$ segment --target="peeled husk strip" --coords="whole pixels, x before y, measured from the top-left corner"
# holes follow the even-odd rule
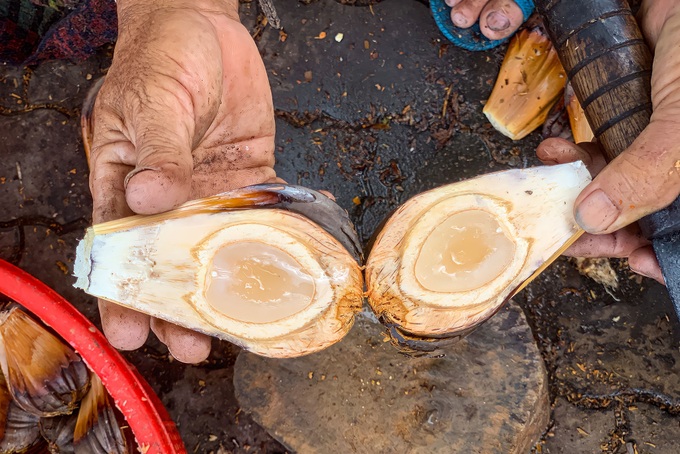
[[[594,134],[586,117],[583,109],[575,94],[571,84],[567,84],[564,95],[566,108],[568,113],[569,121],[573,138],[575,143],[590,142],[594,140]]]
[[[524,29],[515,34],[510,43],[492,92],[484,107],[483,111],[495,129],[513,140],[520,140],[544,123],[552,107],[559,98],[567,81],[566,74],[558,58],[557,53],[547,35],[539,25],[529,29]]]
[[[74,454],[127,454],[131,452],[127,445],[125,436],[120,426],[116,412],[108,395],[99,378],[94,375],[90,389],[81,404],[78,414],[73,434]]]
[[[287,185],[259,185],[187,203],[176,210],[155,216],[138,216],[93,226],[78,247],[75,270],[78,279],[75,285],[93,295],[203,333],[225,339],[261,355],[276,357],[298,356],[325,348],[341,339],[352,326],[354,314],[360,310],[362,302],[362,281],[358,241],[345,212],[328,205],[333,202],[296,187],[293,195]],[[247,238],[251,241],[260,241],[280,248],[315,269],[320,278],[318,291],[319,297],[303,311],[275,323],[259,324],[236,321],[213,311],[205,301],[203,290],[209,260],[216,244],[223,240],[236,242]],[[309,219],[309,213],[301,215],[306,209],[328,225],[328,231]],[[350,254],[342,242],[328,232],[332,230],[346,242],[353,243],[354,254]]]
[[[89,387],[89,371],[80,357],[67,345],[18,308],[14,308],[0,315],[0,364],[10,392],[16,404],[26,411],[38,417],[45,417],[71,413]]]
[[[590,180],[590,176],[582,162],[554,166],[512,170],[494,173],[435,189],[416,196],[400,207],[384,226],[371,250],[366,267],[366,284],[369,303],[378,317],[389,329],[394,343],[407,351],[426,351],[436,354],[439,345],[466,334],[489,318],[511,297],[553,261],[570,244],[582,234],[573,218],[572,209],[577,196]],[[469,208],[481,209],[492,213],[504,223],[518,245],[512,265],[505,270],[493,281],[479,289],[457,293],[444,293],[432,292],[414,283],[414,271],[412,267],[418,252],[406,248],[418,235],[425,236],[433,226],[422,225],[426,217],[447,216]]]

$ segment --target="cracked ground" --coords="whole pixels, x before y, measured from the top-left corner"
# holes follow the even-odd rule
[[[537,132],[520,142],[512,142],[494,131],[481,113],[483,101],[488,97],[505,48],[475,55],[457,49],[442,40],[425,5],[415,0],[390,0],[368,7],[345,5],[329,0],[290,2],[278,7],[283,31],[264,26],[253,3],[242,4],[242,19],[255,36],[267,67],[274,95],[277,121],[277,172],[289,182],[332,191],[356,223],[361,239],[366,242],[385,216],[408,198],[427,189],[492,171],[537,164],[533,151],[541,139]],[[625,261],[611,261],[619,281],[618,289],[609,289],[580,274],[573,260],[560,259],[515,299],[525,311],[548,371],[553,408],[551,424],[535,451],[551,453],[680,453],[680,379],[678,372],[680,326],[662,286],[629,273]],[[79,107],[88,89],[110,64],[111,49],[106,49],[80,65],[60,62],[45,63],[31,71],[9,66],[0,66],[0,256],[35,275],[75,304],[91,320],[98,321],[95,300],[71,287],[75,244],[91,221],[88,172],[79,134]],[[189,452],[282,453],[286,450],[239,409],[231,382],[238,348],[217,340],[209,360],[195,367],[173,362],[165,347],[152,338],[142,350],[125,354],[149,380],[177,423]]]

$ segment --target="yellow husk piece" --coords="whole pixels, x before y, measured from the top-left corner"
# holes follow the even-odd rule
[[[513,140],[520,140],[544,123],[552,107],[559,97],[566,83],[566,74],[549,39],[539,28],[521,30],[512,38],[490,97],[487,101],[483,111],[495,129]]]
[[[565,92],[565,103],[567,110],[573,138],[575,143],[590,142],[594,139],[594,134],[588,122],[583,109],[572,89],[568,86]]]

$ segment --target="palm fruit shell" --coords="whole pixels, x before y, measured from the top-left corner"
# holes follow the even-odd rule
[[[75,449],[73,439],[78,414],[75,411],[71,414],[45,418],[40,418],[39,426],[41,435],[47,441],[47,448],[51,454],[73,454]]]
[[[39,417],[25,411],[14,401],[9,404],[5,427],[4,434],[0,442],[0,454],[15,454],[42,453],[46,452],[40,435],[39,422]]]
[[[92,379],[92,384],[80,407],[73,433],[74,454],[127,454],[132,452],[129,448],[123,431],[120,426],[118,417],[110,399],[100,379],[95,375]]]

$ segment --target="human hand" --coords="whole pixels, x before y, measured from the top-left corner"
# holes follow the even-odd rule
[[[609,257],[628,258],[630,268],[635,272],[664,283],[658,263],[649,241],[642,237],[639,227],[636,222],[606,234],[584,233],[563,255],[578,257]],[[595,143],[583,143],[576,145],[566,140],[558,138],[552,138],[544,141],[537,147],[537,155],[542,162],[547,165],[567,163],[580,160],[584,162],[595,179],[598,180],[597,175],[605,168],[606,164],[602,151]],[[586,187],[577,201],[582,198],[590,188]]]
[[[567,255],[583,256],[628,257],[631,270],[664,283],[658,263],[649,242],[641,238],[638,227],[633,222],[672,203],[680,193],[680,54],[677,50],[680,33],[680,4],[671,0],[646,0],[642,5],[640,16],[642,30],[650,46],[654,51],[654,60],[651,80],[653,112],[650,123],[628,149],[606,166],[601,154],[595,144],[581,144],[577,146],[560,139],[548,139],[538,146],[537,155],[545,164],[583,160],[596,177],[581,193],[575,202],[575,219],[587,233],[567,251]]]
[[[112,64],[97,98],[93,114],[94,131],[92,147],[90,185],[93,198],[93,222],[99,223],[134,214],[151,214],[169,210],[189,200],[252,184],[278,181],[273,169],[275,128],[271,91],[260,54],[249,33],[239,22],[237,0],[176,0],[160,1],[118,0],[119,34]],[[209,356],[211,341],[209,337],[101,300],[99,304],[104,332],[114,347],[126,350],[136,349],[143,345],[151,328],[176,359],[190,363],[200,362]]]

